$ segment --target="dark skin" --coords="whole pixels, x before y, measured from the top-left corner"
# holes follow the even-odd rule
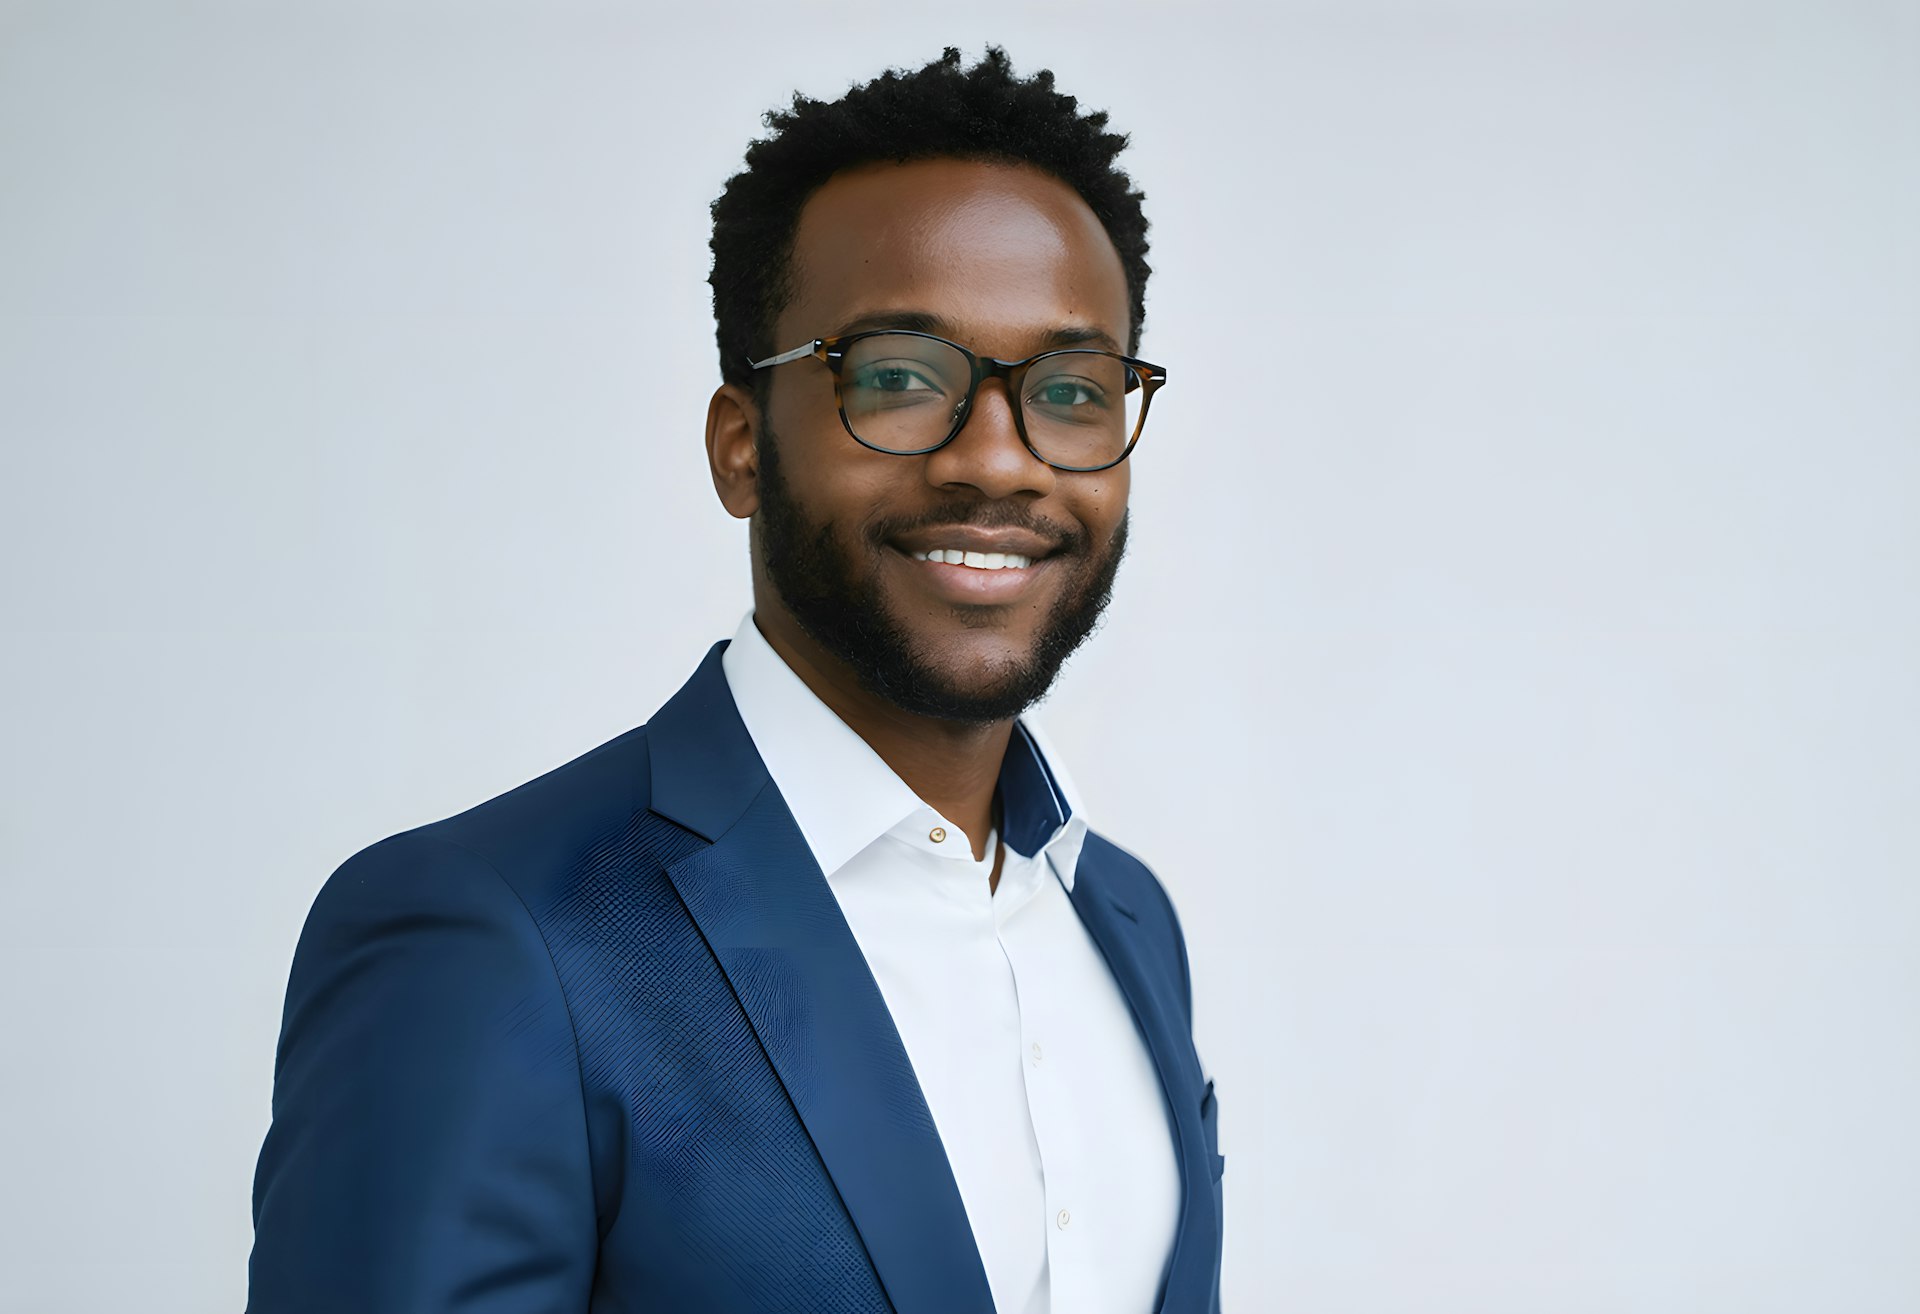
[[[774,351],[860,327],[923,326],[984,355],[1012,359],[1079,342],[1124,352],[1129,330],[1129,297],[1120,257],[1096,216],[1071,187],[1029,166],[939,159],[863,166],[837,174],[807,200],[793,249],[796,292],[774,326]],[[773,368],[765,416],[747,390],[726,384],[710,400],[706,439],[715,492],[731,515],[749,519],[758,511],[758,443],[768,426],[778,434],[787,482],[811,519],[830,524],[848,552],[862,551],[861,526],[955,502],[1016,502],[1042,522],[1077,527],[1096,543],[1108,543],[1125,514],[1129,463],[1093,473],[1056,472],[1021,443],[1003,380],[984,382],[964,427],[949,445],[923,456],[898,456],[862,448],[841,427],[827,366],[810,359]],[[752,573],[756,622],[767,640],[816,695],[857,732],[921,799],[964,829],[979,861],[992,823],[992,800],[1013,721],[977,725],[912,714],[861,687],[849,666],[802,631],[770,582],[756,546]],[[878,569],[887,609],[909,626],[916,655],[962,685],[1031,655],[1038,630],[1068,584],[1067,561],[1037,553],[1032,568],[993,583],[1016,586],[984,601],[966,592],[980,573],[917,561],[909,553],[936,545],[919,540],[888,545]],[[888,318],[906,313],[924,317],[908,325]]]

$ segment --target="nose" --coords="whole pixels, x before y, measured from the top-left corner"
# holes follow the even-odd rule
[[[1005,379],[986,379],[978,389],[961,431],[946,445],[928,456],[927,480],[940,488],[972,487],[989,499],[1002,499],[1025,493],[1044,496],[1053,490],[1057,473],[1027,448],[1019,433]]]

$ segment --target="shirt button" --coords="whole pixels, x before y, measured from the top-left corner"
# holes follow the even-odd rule
[[[936,826],[929,831],[929,839],[936,844],[944,842],[947,837],[947,833],[944,828]]]
[[[1037,1066],[1042,1062],[1043,1056],[1042,1047],[1038,1042],[1034,1042],[1031,1046],[1032,1062]]]
[[[1070,1212],[1066,1209],[1061,1209],[1057,1216],[1057,1224],[1059,1228],[1063,1229],[1067,1228],[1070,1222]]]

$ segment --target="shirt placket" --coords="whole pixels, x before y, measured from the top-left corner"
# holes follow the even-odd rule
[[[1035,938],[1039,922],[1034,904],[1044,893],[1035,882],[1054,880],[1045,850],[1031,859],[1020,859],[1018,901],[996,911],[996,932],[1013,974],[1021,1032],[1022,1064],[1030,1120],[1040,1154],[1046,1213],[1040,1221],[1045,1230],[1050,1308],[1076,1309],[1078,1258],[1085,1248],[1079,1242],[1085,1223],[1076,1217],[1078,1176],[1072,1168],[1078,1140],[1071,1134],[1067,1076],[1060,1067],[1065,1048],[1055,1041],[1063,1021],[1050,982],[1044,946]],[[1009,871],[1002,869],[1003,892],[1014,893],[1006,888]]]

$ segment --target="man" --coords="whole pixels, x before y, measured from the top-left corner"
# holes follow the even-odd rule
[[[1146,867],[1091,831],[1057,759],[1019,718],[1097,623],[1124,548],[1130,455],[1163,372],[1136,358],[1147,269],[1141,197],[1112,163],[1125,139],[996,50],[967,70],[957,55],[777,115],[714,207],[714,283],[723,383],[710,402],[706,444],[720,501],[751,524],[754,611],[646,725],[469,812],[386,839],[346,861],[319,894],[295,955],[276,1070],[274,1116],[255,1182],[251,1310],[300,1311],[821,1311],[1130,1313],[1217,1310],[1222,1208],[1215,1103],[1193,1048],[1186,948],[1170,902]]]

